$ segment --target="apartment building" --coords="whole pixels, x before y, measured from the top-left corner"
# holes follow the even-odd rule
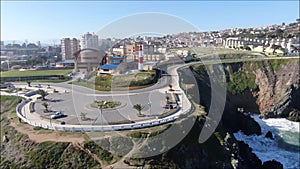
[[[93,33],[92,34],[88,32],[87,33],[80,36],[80,48],[83,49],[90,48],[94,49],[98,49],[99,47],[99,39],[98,35],[97,35]]]
[[[73,54],[79,50],[79,41],[75,38],[65,38],[61,39],[61,48],[62,60],[68,60],[73,59]]]

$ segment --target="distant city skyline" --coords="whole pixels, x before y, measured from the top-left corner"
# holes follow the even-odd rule
[[[201,31],[209,31],[226,29],[231,28],[242,28],[266,26],[274,24],[288,23],[295,22],[299,17],[299,1],[250,1],[246,2],[240,1],[223,2],[217,1],[210,2],[206,1],[190,1],[186,2],[176,1],[165,1],[161,2],[157,1],[152,2],[120,1],[107,2],[103,1],[91,1],[87,2],[75,1],[51,1],[40,2],[36,1],[32,2],[22,1],[17,2],[1,1],[1,41],[14,40],[24,42],[26,41],[31,42],[41,41],[43,43],[60,43],[59,39],[68,37],[73,38],[79,38],[81,34],[88,32],[94,32],[96,33],[110,23],[124,17],[131,15],[147,12],[151,12],[167,14],[178,17],[195,26]],[[99,34],[99,38],[107,38],[106,35]],[[110,31],[107,35],[112,35],[115,33]],[[186,29],[186,32],[195,31]],[[165,23],[156,23],[160,25]],[[121,38],[116,36],[115,38]]]

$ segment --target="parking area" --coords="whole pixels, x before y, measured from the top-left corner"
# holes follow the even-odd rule
[[[103,95],[99,94],[89,93],[89,91],[81,92],[72,91],[68,92],[64,92],[64,90],[60,90],[63,92],[50,93],[46,96],[44,101],[40,100],[41,99],[37,100],[34,106],[35,112],[43,118],[50,120],[51,116],[57,112],[61,112],[67,116],[52,120],[59,122],[63,121],[68,124],[88,124],[90,125],[109,124],[132,123],[130,122],[145,120],[154,118],[159,115],[163,113],[168,110],[164,107],[166,100],[166,94],[158,91],[130,94],[122,93],[124,94],[109,94]],[[95,100],[100,100],[107,101],[111,100],[115,101],[119,101],[121,105],[115,108],[109,109],[102,109],[102,115],[100,109],[95,108],[91,107],[91,103]],[[132,106],[136,104],[142,104],[144,108],[141,113],[146,116],[140,117],[136,116],[138,112]],[[47,109],[50,110],[45,113],[45,107],[42,105],[46,102],[48,105]],[[82,114],[86,117],[82,121]]]

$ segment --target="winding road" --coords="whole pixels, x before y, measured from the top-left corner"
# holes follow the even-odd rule
[[[235,59],[213,60],[204,60],[200,62],[193,62],[184,64],[179,60],[170,60],[166,62],[162,62],[158,67],[168,73],[162,76],[155,85],[147,88],[129,91],[113,91],[111,92],[97,91],[84,87],[75,85],[71,85],[66,82],[62,83],[45,83],[50,85],[52,89],[55,88],[62,91],[57,94],[50,94],[48,97],[56,100],[58,95],[62,101],[51,103],[51,107],[57,111],[67,112],[68,118],[72,119],[76,119],[79,124],[67,123],[63,125],[55,121],[43,117],[39,114],[35,112],[31,113],[29,108],[30,102],[37,102],[38,95],[27,97],[21,94],[19,94],[27,99],[27,100],[18,105],[16,109],[19,117],[24,121],[32,125],[55,130],[72,131],[106,131],[143,128],[153,126],[164,124],[178,119],[180,115],[189,113],[194,108],[181,87],[180,89],[180,78],[177,71],[180,68],[196,64],[201,64],[205,65],[210,64],[214,64],[238,62],[277,59],[299,59],[299,57],[268,57],[264,58],[251,58]],[[164,118],[158,118],[158,115],[166,110],[161,106],[165,99],[165,93],[168,89],[168,84],[172,84],[173,88],[182,96],[179,97],[180,105],[180,110]],[[126,105],[114,111],[103,111],[102,113],[97,109],[89,111],[86,106],[95,99],[110,100],[117,100]],[[147,115],[147,117],[142,119],[136,116],[136,111],[132,107],[135,103],[140,103],[146,106],[143,113]],[[80,112],[88,112],[89,118],[96,119],[97,123],[83,123],[78,120],[80,117]],[[133,123],[111,124],[112,121],[117,119],[120,123],[123,121],[136,121]],[[28,83],[13,83],[18,87],[26,87]],[[1,95],[17,95],[2,92]],[[38,89],[33,87],[33,91]],[[32,83],[33,86],[37,84]],[[179,62],[179,64],[174,63]]]

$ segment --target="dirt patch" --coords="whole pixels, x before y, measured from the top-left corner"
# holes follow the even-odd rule
[[[18,132],[28,135],[29,139],[39,143],[47,141],[63,142],[82,143],[85,141],[86,141],[86,137],[84,133],[74,133],[55,131],[41,129],[40,131],[35,131],[32,126],[30,126],[22,124],[19,125],[14,123],[10,123],[10,126],[14,127]]]

